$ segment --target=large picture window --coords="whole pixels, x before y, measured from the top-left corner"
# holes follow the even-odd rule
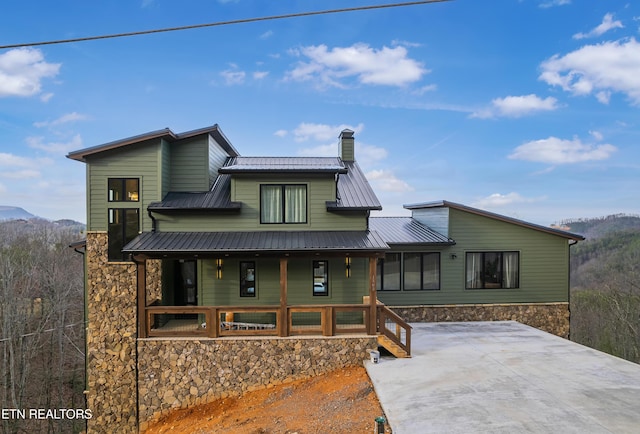
[[[384,258],[379,260],[377,266],[377,290],[401,290],[401,253],[387,253]]]
[[[307,222],[307,189],[306,185],[260,185],[260,219],[261,223],[270,224],[298,224]]]
[[[108,178],[108,202],[117,202],[121,201],[128,202],[135,202],[139,201],[139,179],[135,178]]]
[[[139,210],[135,208],[108,209],[108,257],[109,261],[124,261],[128,260],[127,256],[122,253],[122,248],[139,234]]]
[[[519,252],[470,252],[466,254],[466,289],[502,289],[519,288]]]

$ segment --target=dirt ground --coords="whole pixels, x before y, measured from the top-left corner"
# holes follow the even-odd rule
[[[376,427],[375,417],[384,415],[372,385],[364,367],[354,367],[340,370],[306,380],[302,380],[248,393],[240,397],[221,399],[208,404],[173,412],[148,428],[144,434],[158,434],[162,433],[181,434],[226,433],[253,434],[373,433]],[[389,426],[385,423],[385,433],[391,433]]]

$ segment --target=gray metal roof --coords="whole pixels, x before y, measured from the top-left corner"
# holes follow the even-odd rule
[[[253,232],[147,232],[138,236],[123,248],[124,253],[159,255],[197,254],[202,255],[221,253],[242,253],[311,252],[315,251],[334,252],[379,252],[388,250],[389,246],[375,231],[255,231]]]
[[[169,192],[162,201],[149,204],[148,209],[155,212],[172,211],[182,210],[195,211],[241,209],[241,203],[237,202],[232,202],[230,198],[230,175],[219,175],[216,180],[212,188],[209,192]]]
[[[438,208],[447,207],[482,216],[506,222],[559,236],[577,241],[583,240],[586,238],[581,235],[528,222],[514,218],[475,208],[457,203],[442,200],[438,201],[402,205],[405,209],[416,210],[430,208]]]
[[[447,237],[433,230],[427,226],[410,217],[373,217],[369,219],[370,229],[379,233],[382,238],[389,244],[419,244],[442,245],[451,245],[456,243]]]
[[[238,156],[218,171],[222,174],[235,173],[296,172],[317,173],[317,172],[342,173],[346,172],[346,168],[340,159],[336,157],[244,157]]]
[[[347,168],[347,172],[339,175],[337,184],[338,200],[334,202],[327,202],[327,210],[381,210],[382,206],[361,169],[356,161],[344,161],[343,164]]]

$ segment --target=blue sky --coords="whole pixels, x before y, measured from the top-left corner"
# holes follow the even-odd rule
[[[131,37],[0,50],[0,205],[20,206],[44,218],[85,220],[85,165],[64,158],[71,151],[167,127],[178,133],[217,123],[241,154],[249,156],[337,155],[337,136],[344,127],[356,131],[356,156],[383,204],[382,215],[408,215],[402,204],[440,200],[449,200],[545,225],[565,219],[639,212],[640,126],[640,3],[628,1],[560,0],[456,0],[443,3],[250,23]],[[384,4],[378,0],[216,0],[47,1],[6,0],[0,18],[0,45],[82,37],[345,7]]]

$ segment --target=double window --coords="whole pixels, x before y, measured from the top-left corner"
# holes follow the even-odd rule
[[[468,252],[466,255],[466,289],[506,289],[519,287],[519,252]]]
[[[260,186],[260,222],[264,224],[302,224],[307,222],[307,186],[296,184],[265,184]]]
[[[135,178],[108,178],[108,202],[135,202],[139,201],[139,179]]]
[[[440,290],[440,253],[436,252],[406,252],[404,253],[389,253],[385,255],[384,259],[379,260],[377,266],[377,278],[376,280],[377,290]]]

